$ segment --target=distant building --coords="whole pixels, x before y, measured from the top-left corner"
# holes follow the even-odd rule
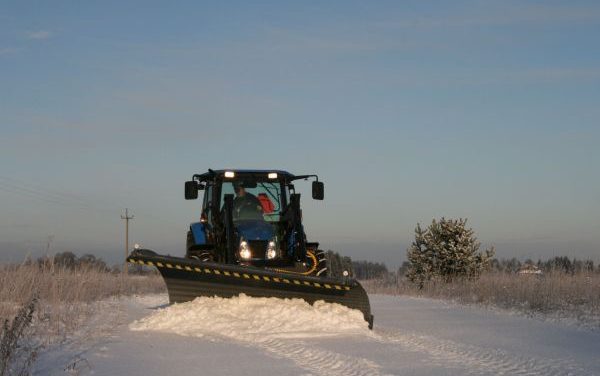
[[[522,275],[542,275],[543,273],[536,265],[530,264],[524,264],[517,272],[517,274]]]

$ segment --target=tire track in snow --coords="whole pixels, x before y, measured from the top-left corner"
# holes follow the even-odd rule
[[[200,297],[192,301],[170,306],[157,310],[148,316],[135,321],[128,326],[132,330],[176,333],[184,336],[214,338],[238,343],[248,347],[258,348],[273,356],[290,360],[302,369],[316,375],[373,376],[379,375],[379,365],[369,359],[351,356],[315,346],[314,338],[332,337],[355,338],[359,335],[370,334],[361,312],[339,305],[319,301],[312,305],[300,299],[256,298],[243,295],[234,298]]]
[[[363,358],[354,357],[316,347],[312,344],[302,341],[294,340],[268,339],[258,343],[258,346],[277,357],[289,359],[303,369],[316,375],[365,376],[377,376],[381,374],[379,365],[373,361]]]
[[[426,353],[438,365],[444,367],[452,366],[465,369],[468,374],[514,375],[531,376],[541,375],[548,376],[579,375],[583,376],[594,374],[585,370],[576,362],[566,359],[551,359],[519,356],[499,349],[482,348],[475,346],[413,333],[403,333],[391,331],[378,331],[373,333],[373,340],[385,344],[397,344],[408,350]]]

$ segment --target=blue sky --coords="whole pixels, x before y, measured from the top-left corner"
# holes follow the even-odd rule
[[[0,4],[0,227],[1,259],[43,250],[48,235],[53,235],[52,249],[93,252],[115,262],[122,251],[123,224],[119,217],[125,206],[134,212],[131,239],[149,247],[181,255],[187,225],[198,217],[198,204],[183,201],[183,183],[194,173],[224,167],[285,169],[295,173],[318,173],[327,186],[325,202],[309,201],[309,185],[304,186],[305,222],[310,238],[357,259],[369,259],[397,266],[403,259],[417,221],[425,224],[438,217],[467,217],[484,245],[496,245],[498,256],[528,258],[566,255],[599,259],[600,251],[600,150],[600,3],[566,1],[340,2],[305,2],[287,5],[280,2],[177,2],[56,2],[40,3],[17,1]]]

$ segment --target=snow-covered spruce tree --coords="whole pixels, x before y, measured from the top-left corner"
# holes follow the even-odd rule
[[[418,223],[415,232],[415,240],[407,251],[409,266],[407,276],[409,280],[423,287],[424,282],[435,277],[447,282],[457,277],[477,278],[486,267],[494,255],[494,248],[488,249],[483,253],[479,252],[480,245],[471,228],[466,228],[467,219],[446,219],[442,217],[439,221],[433,220],[430,226],[424,231]]]

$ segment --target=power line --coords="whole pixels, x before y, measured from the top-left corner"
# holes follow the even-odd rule
[[[112,216],[114,212],[110,207],[117,209],[122,206],[117,206],[114,201],[110,201],[106,199],[86,199],[85,197],[63,192],[35,188],[35,184],[30,184],[24,181],[0,175],[0,191],[11,193],[39,200],[44,202],[63,206],[67,206],[89,211],[100,212]],[[144,217],[150,218],[180,229],[180,225],[165,218],[146,213],[142,213]]]
[[[48,203],[57,204],[57,205],[74,207],[87,210],[103,211],[107,211],[106,208],[94,208],[86,202],[81,202],[69,199],[62,198],[44,191],[29,188],[10,183],[0,181],[0,190],[7,192],[39,200]]]
[[[65,200],[76,201],[82,204],[86,204],[89,202],[85,198],[74,194],[57,191],[50,190],[44,187],[43,189],[35,188],[40,184],[33,184],[17,179],[0,175],[0,180],[4,180],[4,184],[8,184],[18,188],[32,192],[41,193],[48,197],[51,197],[56,199]]]

